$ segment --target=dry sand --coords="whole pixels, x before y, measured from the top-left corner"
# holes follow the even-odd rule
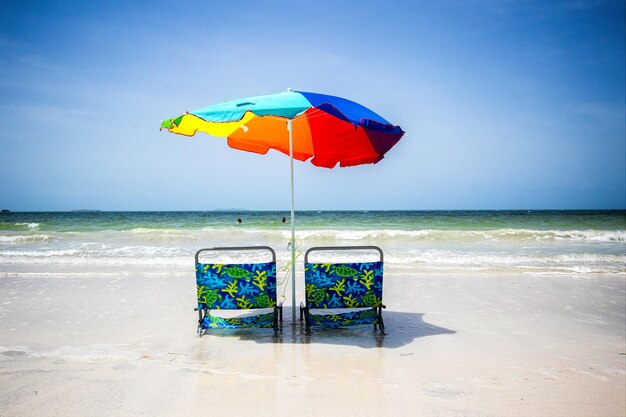
[[[385,276],[386,336],[376,336],[370,328],[315,330],[311,336],[303,335],[299,326],[292,326],[290,311],[286,310],[283,334],[274,340],[270,330],[218,331],[200,339],[195,334],[194,290],[193,271],[187,276],[166,273],[120,276],[112,272],[86,278],[80,274],[58,275],[0,276],[0,416],[193,416],[200,415],[323,416],[582,416],[623,417],[626,413],[625,276],[539,276],[519,275],[419,276],[389,270]]]

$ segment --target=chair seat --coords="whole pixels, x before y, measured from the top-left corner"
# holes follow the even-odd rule
[[[252,316],[238,317],[220,317],[209,314],[205,315],[202,322],[202,327],[205,328],[272,328],[274,325],[274,313],[272,312]]]
[[[312,325],[314,325],[334,328],[354,325],[364,325],[376,323],[379,318],[375,309],[366,309],[368,310],[363,310],[339,313],[325,314],[317,314],[311,311],[309,317]]]
[[[262,246],[250,246],[248,247],[222,247],[202,249],[196,253],[196,279],[198,322],[197,332],[201,337],[207,329],[224,328],[274,328],[274,334],[278,335],[282,318],[282,302],[277,304],[276,285],[276,260],[275,253],[270,247]],[[199,254],[203,252],[246,251],[260,251],[267,251],[271,256],[271,262],[245,263],[200,263]],[[240,315],[236,317],[222,317],[209,314],[213,310],[237,310],[248,315]],[[250,311],[269,309],[274,312],[254,314]]]
[[[305,319],[306,332],[310,333],[311,326],[337,327],[372,324],[384,334],[384,325],[381,310],[385,308],[382,301],[383,293],[383,253],[381,249],[375,246],[337,246],[335,247],[318,247],[310,248],[305,254],[305,302],[300,305],[300,317]],[[360,250],[377,251],[379,255],[379,261],[370,262],[328,263],[329,255],[325,257],[326,261],[309,262],[309,253],[316,251],[332,252]],[[330,258],[337,256],[332,254]]]

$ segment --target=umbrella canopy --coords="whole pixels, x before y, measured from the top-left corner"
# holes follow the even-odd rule
[[[295,221],[293,171],[293,159],[304,161],[310,159],[315,166],[333,168],[338,164],[345,167],[379,162],[390,149],[400,140],[404,133],[400,127],[390,124],[387,120],[360,104],[338,97],[315,93],[294,91],[290,89],[283,93],[239,99],[216,104],[193,111],[172,119],[162,121],[161,127],[178,134],[192,136],[199,131],[218,137],[226,137],[230,147],[265,155],[271,148],[289,155],[291,160],[291,245],[292,317],[294,322],[296,313],[295,292]]]
[[[162,122],[161,128],[167,128],[170,132],[191,136],[200,131],[219,137],[226,137],[231,148],[264,154],[271,148],[290,155],[289,133],[285,123],[289,119],[293,120],[293,158],[303,161],[313,158],[311,162],[317,166],[331,168],[339,164],[343,167],[380,162],[388,150],[398,142],[404,133],[400,127],[390,124],[387,120],[360,104],[338,97],[316,93],[290,91],[277,94],[239,99],[208,106]]]

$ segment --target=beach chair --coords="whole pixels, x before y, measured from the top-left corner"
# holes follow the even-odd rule
[[[378,328],[384,335],[384,324],[382,316],[382,309],[387,307],[382,304],[383,276],[383,251],[377,246],[340,246],[338,247],[314,247],[306,251],[304,259],[305,265],[305,303],[300,304],[300,321],[304,318],[307,334],[311,333],[311,326],[339,327],[344,326],[373,324],[375,332]],[[314,263],[309,262],[309,256],[313,251],[335,252],[353,250],[376,250],[380,255],[380,260],[375,262],[329,263],[324,262]],[[350,311],[341,311],[346,309]]]
[[[276,258],[274,250],[265,246],[250,246],[248,247],[220,247],[201,249],[195,253],[195,260],[197,295],[198,326],[197,331],[200,337],[209,329],[220,328],[273,328],[275,337],[279,331],[279,322],[282,326],[282,302],[277,305],[276,294]],[[220,263],[200,263],[199,255],[204,252],[211,252],[215,253],[231,251],[260,251],[268,251],[271,255],[271,262],[226,264]],[[258,309],[273,309],[273,311],[255,314],[239,315],[235,317],[222,317],[210,314],[211,310],[239,310],[246,311]]]

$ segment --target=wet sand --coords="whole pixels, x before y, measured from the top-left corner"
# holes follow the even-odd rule
[[[321,415],[362,416],[624,416],[626,412],[626,280],[624,276],[440,275],[415,275],[391,268],[386,272],[384,293],[386,336],[375,335],[370,327],[335,330],[314,329],[312,336],[303,335],[299,325],[294,326],[287,306],[283,333],[274,339],[271,330],[216,331],[200,339],[196,335],[193,274],[119,274],[108,272],[86,278],[80,274],[0,276],[0,416],[185,416],[208,415],[317,416]]]

